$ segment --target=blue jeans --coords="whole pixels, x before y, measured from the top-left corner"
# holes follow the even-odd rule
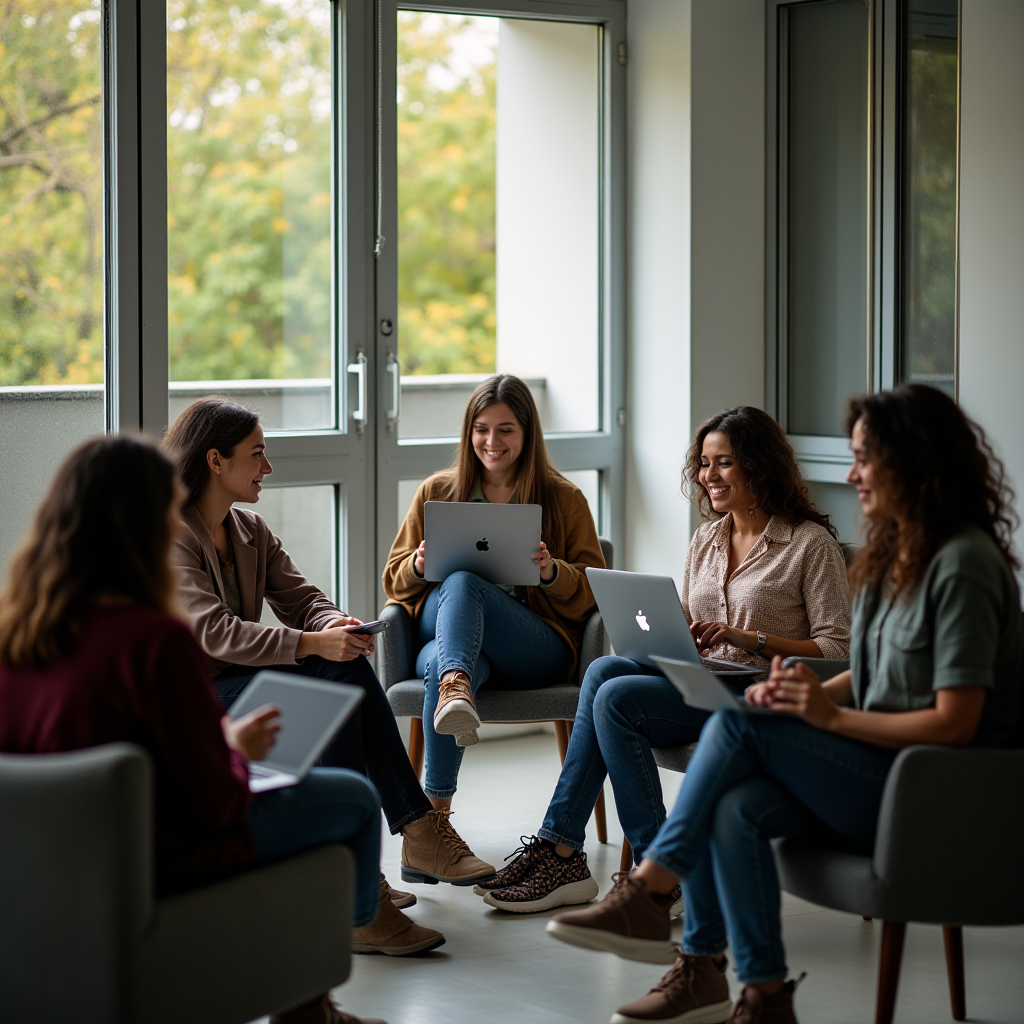
[[[670,681],[653,669],[624,658],[604,657],[592,662],[585,675],[565,761],[538,836],[578,850],[584,846],[586,827],[606,776],[611,779],[618,816],[637,863],[666,818],[659,775],[651,750],[695,742],[710,713],[689,707]]]
[[[249,823],[255,839],[258,863],[265,863],[287,857],[317,846],[332,843],[342,843],[350,849],[356,861],[355,927],[371,923],[376,915],[380,888],[380,799],[373,785],[361,775],[345,769],[315,768],[297,785],[255,795],[249,814]]]
[[[688,954],[711,955],[723,952],[730,939],[739,977],[744,983],[784,980],[787,970],[781,935],[780,887],[770,843],[771,838],[819,836],[868,852],[873,845],[884,782],[898,752],[821,731],[793,717],[750,715],[740,711],[716,712],[706,725],[674,808],[645,855],[682,880],[686,906],[683,945]]]
[[[474,693],[493,676],[505,688],[543,688],[565,682],[572,652],[559,634],[527,607],[496,586],[471,573],[461,571],[452,574],[428,595],[418,622],[419,641],[423,646],[415,664],[425,683],[423,722],[425,744],[425,783],[423,789],[429,798],[450,798],[455,792],[464,750],[456,744],[454,736],[437,734],[432,726],[439,695],[439,679],[447,672],[458,669],[469,675]]]
[[[320,763],[329,767],[346,768],[367,776],[375,786],[392,834],[398,834],[403,826],[423,816],[432,809],[412,768],[389,702],[368,660],[364,656],[344,662],[336,662],[309,655],[300,664],[267,666],[274,670],[358,686],[364,693],[363,700],[320,758]],[[261,669],[250,666],[228,666],[218,675],[215,682],[219,699],[227,709]]]

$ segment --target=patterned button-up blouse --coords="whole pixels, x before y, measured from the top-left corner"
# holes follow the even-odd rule
[[[824,528],[807,520],[795,526],[772,516],[763,533],[731,576],[727,578],[732,514],[728,513],[722,519],[701,525],[695,533],[687,557],[681,599],[689,620],[722,621],[742,630],[757,630],[786,639],[815,641],[825,658],[849,657],[850,618],[845,561],[841,547]],[[706,654],[760,667],[769,664],[766,658],[724,643]]]

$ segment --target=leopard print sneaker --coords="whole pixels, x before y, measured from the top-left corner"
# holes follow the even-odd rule
[[[532,870],[544,848],[544,841],[536,836],[521,836],[521,846],[504,859],[510,862],[490,878],[474,885],[473,892],[480,896],[485,896],[491,891],[517,885],[524,881]]]
[[[520,884],[489,892],[483,901],[490,906],[515,913],[535,913],[562,906],[588,903],[598,895],[599,888],[587,865],[587,855],[580,850],[567,858],[560,857],[550,848],[543,848],[537,857],[529,874]]]

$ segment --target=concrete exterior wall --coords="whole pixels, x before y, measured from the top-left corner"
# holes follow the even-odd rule
[[[1020,400],[1024,372],[1024,193],[1021,176],[1024,165],[1024,5],[1019,0],[965,0],[963,7],[961,87],[960,266],[960,397],[963,408],[985,428],[1001,455],[1018,496],[1017,511],[1024,511],[1024,403]],[[1024,553],[1024,538],[1018,530],[1017,550]]]

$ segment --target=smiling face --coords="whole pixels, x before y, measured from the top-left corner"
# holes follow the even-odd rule
[[[888,491],[876,461],[871,456],[863,416],[854,425],[851,434],[850,446],[853,457],[853,462],[846,478],[847,482],[855,486],[863,514],[869,518],[890,518],[892,505]]]
[[[736,514],[746,514],[752,502],[748,487],[749,474],[739,466],[734,457],[731,444],[727,435],[720,431],[710,431],[703,440],[701,455],[701,467],[698,478],[700,483],[708,493],[713,508],[720,516],[730,511]]]
[[[474,452],[484,469],[491,472],[502,472],[514,469],[522,452],[525,439],[524,429],[506,403],[498,402],[485,407],[474,419],[471,428],[471,439]]]
[[[259,500],[263,478],[272,472],[272,467],[265,455],[265,441],[262,429],[258,424],[253,432],[236,446],[231,457],[225,458],[214,448],[207,453],[207,460],[211,473],[211,481],[216,480],[225,497],[233,502],[254,503]]]

